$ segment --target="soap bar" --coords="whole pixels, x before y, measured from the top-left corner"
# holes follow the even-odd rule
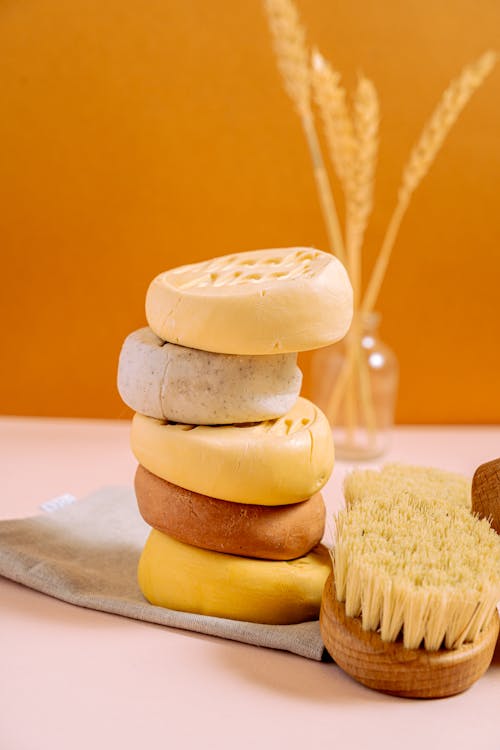
[[[155,476],[139,465],[135,478],[135,489],[139,510],[147,524],[187,544],[219,552],[271,560],[290,560],[306,554],[322,540],[325,524],[325,506],[320,493],[300,503],[282,506],[246,505],[208,497],[179,487]]]
[[[210,551],[184,544],[154,529],[148,538],[139,562],[138,580],[142,593],[151,604],[176,610],[236,620],[267,624],[292,624],[318,618],[323,587],[331,570],[330,557],[327,549],[320,545],[307,555],[291,562],[258,560]]]
[[[303,376],[296,364],[297,354],[287,354],[260,356],[229,355],[198,350],[164,342],[148,328],[143,328],[127,336],[121,351],[118,370],[118,389],[124,402],[135,411],[155,418],[191,424],[227,424],[271,419],[285,414],[297,400]]]
[[[353,309],[352,290],[345,268],[334,256],[314,249],[298,247],[252,251],[224,256],[207,261],[175,268],[160,274],[150,284],[146,298],[146,316],[150,327],[161,339],[184,346],[216,352],[246,355],[262,355],[311,350],[336,342],[346,334],[351,322]]]
[[[330,426],[324,414],[308,400],[299,398],[293,408],[282,417],[260,423],[219,426],[199,426],[168,423],[138,414],[133,417],[131,435],[131,448],[139,463],[155,475],[179,486],[207,496],[235,502],[266,505],[280,505],[303,501],[312,496],[322,488],[330,476],[334,461],[334,450]]]

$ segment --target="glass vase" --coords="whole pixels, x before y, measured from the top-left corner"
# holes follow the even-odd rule
[[[380,316],[377,312],[365,315],[356,317],[347,336],[339,343],[314,352],[311,365],[312,381],[312,399],[327,414],[333,429],[336,456],[341,459],[352,460],[365,460],[381,456],[388,448],[393,427],[399,375],[397,356],[379,337]]]

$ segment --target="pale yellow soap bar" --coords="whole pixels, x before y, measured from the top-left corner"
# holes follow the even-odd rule
[[[150,327],[161,339],[188,347],[229,354],[251,355],[296,352],[319,348],[338,341],[346,334],[351,322],[353,309],[352,288],[344,267],[333,255],[310,248],[282,248],[239,253],[180,267],[162,273],[151,282],[146,299],[146,316]]]
[[[222,426],[197,426],[168,423],[138,414],[133,417],[131,435],[131,447],[139,463],[155,475],[179,486],[207,496],[241,503],[269,505],[291,504],[309,498],[323,487],[330,476],[334,461],[334,450],[330,425],[321,410],[308,400],[300,397],[293,408],[282,417],[260,423]]]
[[[292,624],[318,618],[323,587],[331,570],[330,557],[327,549],[320,545],[307,555],[292,561],[273,561],[259,560],[205,550],[182,543],[154,529],[148,538],[140,559],[138,573],[139,585],[146,599],[152,604],[175,610],[250,622],[269,624]]]

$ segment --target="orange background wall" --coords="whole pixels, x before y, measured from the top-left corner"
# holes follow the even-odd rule
[[[261,3],[224,0],[43,0],[6,0],[0,4],[0,233],[2,262],[0,376],[0,413],[105,417],[128,416],[115,391],[116,359],[125,334],[144,323],[143,300],[150,278],[170,266],[236,250],[299,244],[327,246],[300,126],[276,71]],[[500,170],[500,65],[464,112],[432,170],[410,204],[380,301],[384,338],[397,351],[402,368],[398,415],[399,422],[500,422],[499,376]],[[488,47],[499,48],[500,3],[490,0],[300,0],[299,7],[310,37],[344,74],[351,88],[360,69],[377,83],[382,105],[382,137],[375,212],[368,235],[367,266],[372,263],[394,201],[403,160],[449,78]]]

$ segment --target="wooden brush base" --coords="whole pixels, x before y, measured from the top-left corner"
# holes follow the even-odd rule
[[[499,632],[500,620],[496,612],[487,628],[478,640],[454,650],[427,651],[423,649],[408,649],[399,643],[385,643],[377,633],[362,630],[361,619],[346,616],[344,604],[337,601],[334,592],[333,573],[327,580],[323,593],[320,617],[320,629],[325,646],[336,663],[348,674],[363,685],[379,691],[402,697],[421,698],[436,698],[450,696],[464,691],[483,675],[490,664]]]

